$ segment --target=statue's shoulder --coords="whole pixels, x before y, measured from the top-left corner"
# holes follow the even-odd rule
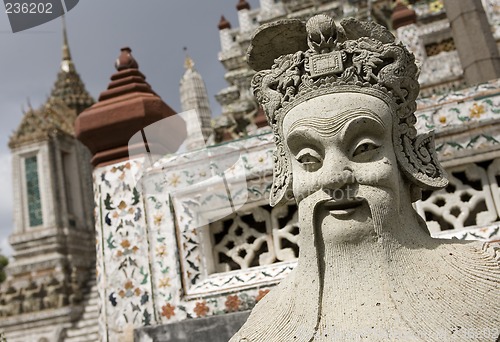
[[[261,341],[272,342],[281,341],[280,334],[276,332],[275,339],[269,340],[269,331],[273,331],[280,325],[279,322],[285,318],[283,312],[290,312],[294,305],[295,298],[294,294],[295,284],[295,269],[285,278],[262,299],[255,306],[246,322],[235,335],[231,338],[229,342],[246,342]]]
[[[494,259],[500,267],[500,242],[484,242],[486,243],[482,243],[482,251],[487,255]]]
[[[449,263],[453,264],[460,269],[469,271],[474,270],[477,272],[485,271],[492,275],[500,282],[500,242],[494,242],[469,241],[455,240],[451,240],[450,242],[440,245],[439,250],[443,259]]]

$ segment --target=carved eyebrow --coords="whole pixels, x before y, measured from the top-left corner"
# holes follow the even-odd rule
[[[289,130],[289,135],[295,130],[301,128],[310,128],[317,132],[320,136],[327,137],[337,134],[344,126],[348,122],[356,118],[366,117],[375,121],[385,129],[385,125],[381,118],[372,111],[367,109],[352,109],[339,113],[333,121],[332,118],[319,118],[315,117],[309,118],[303,118],[296,121],[292,124]]]

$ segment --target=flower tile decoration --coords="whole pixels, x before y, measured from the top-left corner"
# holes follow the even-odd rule
[[[455,158],[496,150],[500,141],[500,131],[495,124],[500,118],[500,80],[491,82],[440,97],[436,96],[432,98],[418,100],[419,109],[416,113],[417,119],[416,126],[419,132],[434,131],[436,135],[436,149],[441,161],[451,160]]]
[[[458,128],[465,130],[472,125],[486,122],[500,118],[500,81],[495,81],[497,82],[484,84],[472,91],[468,89],[441,97],[435,97],[431,99],[423,99],[418,101],[419,110],[416,112],[417,120],[417,129],[422,132],[434,130],[438,133],[448,130]]]
[[[444,5],[442,0],[431,0],[427,1],[421,1],[414,5],[414,9],[419,17],[425,17],[442,13],[444,10]]]
[[[142,163],[140,158],[94,170],[95,188],[96,207],[100,209],[97,213],[97,266],[98,276],[97,280],[101,302],[101,323],[109,333],[100,336],[105,340],[114,340],[119,339],[119,333],[129,328],[156,324],[151,296],[152,291],[148,256],[149,244],[145,234],[147,230],[143,202],[140,194],[136,187],[136,181],[142,172]]]

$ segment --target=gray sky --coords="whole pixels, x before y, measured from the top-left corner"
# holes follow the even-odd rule
[[[183,65],[184,57],[183,46],[187,47],[197,69],[205,80],[214,116],[220,115],[220,108],[213,96],[227,85],[224,79],[224,70],[217,57],[220,47],[217,25],[222,14],[230,21],[233,27],[238,27],[236,5],[239,0],[80,0],[79,4],[65,15],[71,53],[77,69],[88,90],[95,99],[106,89],[111,75],[115,72],[114,64],[121,47],[129,46],[147,80],[158,95],[176,111],[180,111],[179,90],[179,81],[184,71]],[[23,107],[27,108],[28,99],[34,109],[43,104],[51,90],[60,67],[62,36],[60,18],[27,31],[12,33],[7,15],[3,9],[0,15],[0,226],[0,251],[5,254],[12,253],[5,239],[12,230],[12,196],[10,154],[7,144],[9,137],[21,121]],[[258,7],[259,0],[247,0],[253,8]]]

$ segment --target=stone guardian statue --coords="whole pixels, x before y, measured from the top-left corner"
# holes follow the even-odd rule
[[[271,205],[275,206],[294,198],[298,205],[300,234],[299,239],[300,253],[297,266],[292,273],[256,305],[247,322],[230,342],[391,341],[495,341],[500,333],[500,250],[491,244],[431,238],[425,223],[413,209],[412,202],[419,200],[422,189],[438,189],[447,186],[446,176],[437,159],[432,134],[418,135],[415,128],[416,99],[419,91],[418,70],[413,56],[388,30],[374,23],[365,23],[352,18],[344,19],[338,27],[329,16],[317,15],[305,24],[298,20],[283,20],[265,25],[254,34],[248,54],[249,63],[257,72],[252,81],[254,94],[264,109],[275,138],[274,175],[270,198]]]

